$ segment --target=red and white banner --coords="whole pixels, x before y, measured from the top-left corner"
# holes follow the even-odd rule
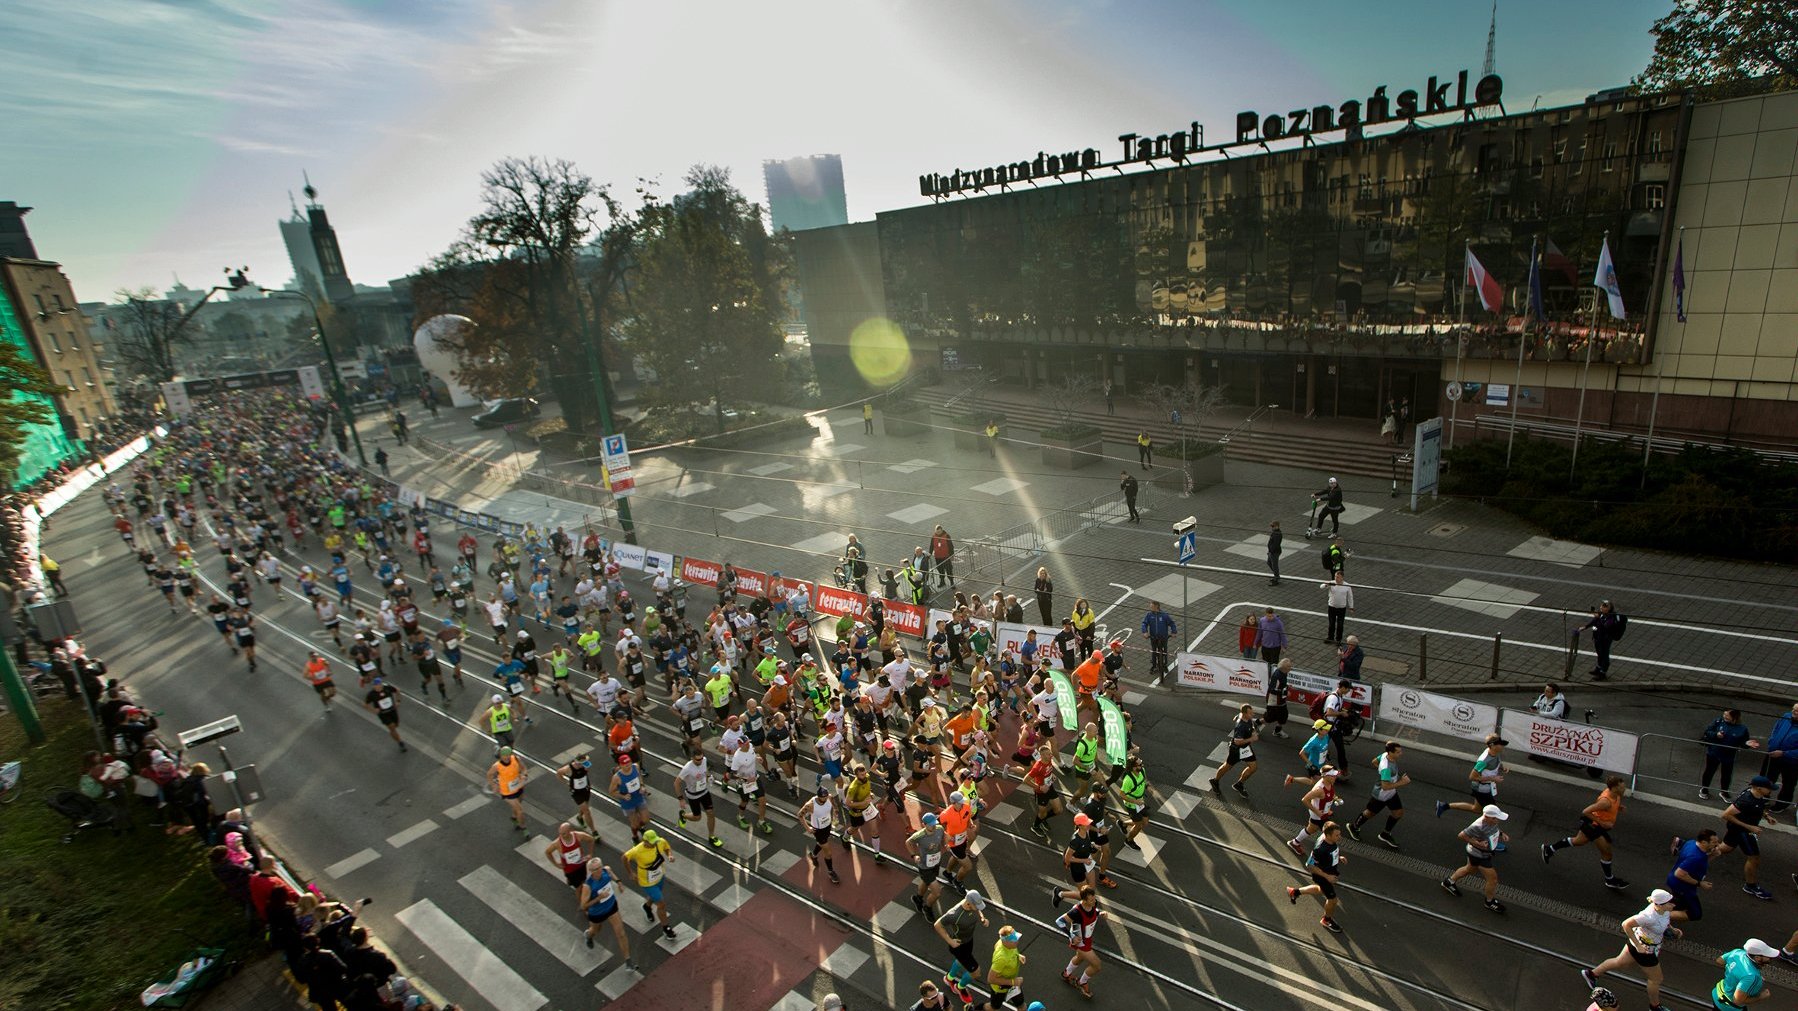
[[[888,601],[884,604],[885,621],[888,626],[893,628],[898,634],[923,639],[927,634],[925,630],[926,609],[920,605]]]
[[[868,595],[830,585],[817,584],[814,600],[814,607],[819,613],[835,617],[849,616],[857,620],[866,620],[869,603]]]
[[[721,575],[722,567],[719,563],[693,558],[682,558],[678,576],[685,582],[692,585],[716,586]]]
[[[1638,739],[1637,735],[1601,727],[1547,718],[1528,711],[1503,709],[1500,730],[1511,746],[1537,756],[1619,773],[1631,773],[1635,767]]]
[[[769,578],[766,572],[739,567],[735,567],[737,578],[737,592],[740,597],[761,597],[766,591],[769,584]]]
[[[995,629],[995,636],[1000,651],[1009,650],[1022,659],[1021,647],[1030,631],[1034,630],[1037,634],[1037,657],[1048,655],[1056,666],[1068,669],[1072,666],[1066,663],[1055,643],[1055,638],[1061,630],[1047,626],[1007,623],[999,623]]]
[[[1241,658],[1180,652],[1176,658],[1176,682],[1178,686],[1261,696],[1265,696],[1267,689],[1266,665],[1258,662],[1246,661]]]
[[[1296,671],[1288,672],[1288,702],[1308,707],[1314,699],[1325,697],[1336,688],[1338,678]],[[1374,694],[1371,684],[1362,682],[1353,682],[1349,700],[1352,706],[1362,717],[1367,718],[1373,715]]]

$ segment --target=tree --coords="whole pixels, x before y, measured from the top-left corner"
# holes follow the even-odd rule
[[[195,333],[184,326],[188,313],[181,304],[161,298],[153,288],[145,287],[135,290],[120,288],[114,297],[128,308],[116,346],[117,353],[129,371],[157,383],[172,381],[177,371],[175,353],[177,348],[191,343]]]
[[[733,187],[725,170],[701,166],[690,170],[684,180],[690,191],[647,212],[637,277],[630,290],[628,331],[634,351],[654,368],[658,381],[646,393],[654,403],[673,409],[709,405],[722,432],[725,410],[732,405],[773,399],[784,378],[781,329],[782,285],[788,273],[788,251],[769,236],[762,224],[761,210]]]
[[[482,174],[482,210],[469,220],[462,238],[422,273],[414,293],[421,312],[418,322],[445,311],[468,315],[478,325],[457,350],[457,379],[480,393],[527,393],[539,376],[559,400],[570,430],[595,431],[599,421],[588,354],[589,343],[600,354],[614,304],[621,292],[639,225],[638,216],[626,213],[610,191],[568,161],[535,158],[506,158]],[[608,401],[611,397],[609,376],[602,379]]]
[[[1676,0],[1673,11],[1656,21],[1650,31],[1656,41],[1650,64],[1632,83],[1643,91],[1697,90],[1708,99],[1751,91],[1750,83],[1773,77],[1776,89],[1798,88],[1798,12],[1788,0]]]
[[[55,423],[54,398],[66,391],[53,382],[48,372],[25,355],[19,345],[7,340],[0,340],[0,387],[12,392],[0,401],[0,471],[10,476],[14,473],[30,427]]]

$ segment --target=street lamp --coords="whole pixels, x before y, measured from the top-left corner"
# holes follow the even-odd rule
[[[341,381],[341,377],[315,301],[309,294],[299,290],[261,288],[265,295],[272,296],[286,295],[303,299],[310,308],[326,359],[333,391],[340,411],[350,431],[361,466],[366,469],[369,464],[362,445],[352,409]]]

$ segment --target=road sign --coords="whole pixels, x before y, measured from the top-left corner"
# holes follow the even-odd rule
[[[1454,381],[1447,383],[1446,392],[1446,396],[1451,402],[1458,401],[1463,396],[1463,388],[1461,383]]]
[[[1178,552],[1178,559],[1181,564],[1191,563],[1196,557],[1196,531],[1189,531],[1180,535],[1176,541],[1176,545]]]
[[[625,436],[621,434],[607,435],[602,442],[602,474],[615,498],[626,498],[634,494],[634,484]]]

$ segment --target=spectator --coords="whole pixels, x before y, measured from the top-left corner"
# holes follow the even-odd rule
[[[1778,799],[1772,809],[1775,813],[1785,811],[1792,803],[1794,787],[1798,785],[1798,702],[1794,702],[1790,710],[1776,719],[1766,738],[1767,755],[1763,774],[1779,784]]]
[[[953,587],[955,583],[953,568],[954,545],[952,539],[941,524],[935,526],[931,541],[931,555],[934,560],[938,578],[937,586],[949,585]]]
[[[301,940],[302,950],[299,976],[307,986],[309,1000],[324,1011],[338,1011],[346,988],[347,976],[343,961],[336,953],[324,947],[317,935],[307,935]]]
[[[1594,650],[1597,658],[1596,664],[1590,673],[1595,680],[1605,680],[1608,674],[1611,644],[1622,637],[1625,620],[1616,613],[1611,600],[1603,600],[1593,612],[1591,618],[1574,633],[1576,638],[1580,630],[1591,630]],[[1790,800],[1790,792],[1786,791],[1786,800]]]
[[[1241,659],[1250,660],[1256,658],[1259,627],[1257,616],[1253,611],[1246,612],[1239,628],[1238,646]]]
[[[1273,735],[1279,738],[1287,738],[1284,728],[1288,718],[1288,700],[1289,674],[1292,663],[1290,659],[1285,659],[1270,670],[1265,710],[1263,716],[1264,722],[1273,727]],[[1253,618],[1252,612],[1250,616],[1251,622]]]
[[[247,869],[239,867],[229,859],[229,852],[222,844],[209,848],[210,871],[219,881],[228,896],[242,905],[246,915],[253,917],[255,911],[251,905],[250,884],[251,874]]]
[[[1549,719],[1564,720],[1567,714],[1567,702],[1554,683],[1547,683],[1531,707],[1534,712]]]
[[[1170,638],[1177,632],[1177,627],[1170,615],[1163,611],[1159,601],[1150,601],[1150,610],[1146,613],[1139,629],[1149,636],[1151,649],[1151,665],[1158,678],[1166,672],[1169,663],[1168,646]]]
[[[301,971],[303,950],[302,939],[306,937],[306,932],[300,918],[300,912],[290,893],[283,891],[277,891],[270,894],[265,913],[269,944],[280,953],[298,977]]]
[[[1347,781],[1350,777],[1346,746],[1345,731],[1353,704],[1352,699],[1353,683],[1346,673],[1337,683],[1335,689],[1326,695],[1323,705],[1324,719],[1331,724],[1330,736],[1337,758],[1338,782]],[[1359,669],[1358,646],[1355,668]]]
[[[1716,773],[1721,770],[1721,792],[1724,797],[1732,796],[1731,784],[1734,764],[1739,750],[1745,746],[1752,748],[1757,742],[1751,741],[1747,728],[1742,724],[1740,710],[1727,709],[1700,734],[1706,745],[1705,761],[1698,796],[1702,799],[1711,799],[1710,785]]]
[[[1276,614],[1273,606],[1268,606],[1259,622],[1256,644],[1260,650],[1261,658],[1269,667],[1270,675],[1273,669],[1279,662],[1281,652],[1288,643],[1282,619]]]
[[[1270,524],[1267,543],[1267,564],[1273,576],[1269,581],[1270,585],[1280,585],[1280,564],[1283,540],[1283,534],[1278,520],[1273,520]]]
[[[1350,635],[1339,649],[1339,676],[1350,681],[1359,680],[1365,654],[1359,645],[1358,637]]]
[[[1046,567],[1039,567],[1036,577],[1034,587],[1035,596],[1042,624],[1046,626],[1052,624],[1053,606],[1053,582]]]

